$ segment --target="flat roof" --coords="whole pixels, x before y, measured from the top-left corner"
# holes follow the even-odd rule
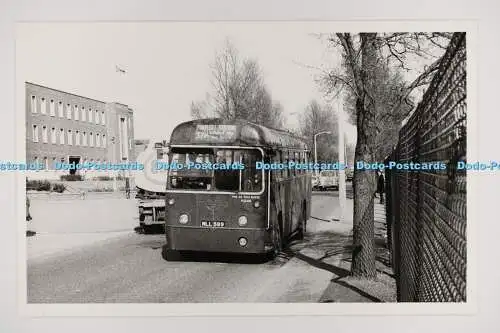
[[[100,100],[99,100],[72,93],[49,87],[34,83],[26,81],[25,80],[25,84],[27,84],[40,87],[54,91],[70,95],[77,97],[95,101],[101,103],[105,104],[108,103]]]
[[[206,118],[183,122],[176,126],[172,132],[170,142],[171,146],[180,145],[198,145],[202,144],[215,145],[222,145],[226,144],[233,145],[251,145],[288,148],[308,150],[305,138],[299,137],[284,130],[270,128],[241,119],[229,120],[225,120],[218,118]]]

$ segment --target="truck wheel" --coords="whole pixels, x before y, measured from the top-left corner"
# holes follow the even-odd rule
[[[144,234],[152,234],[153,232],[153,225],[148,225],[144,224],[143,227]]]

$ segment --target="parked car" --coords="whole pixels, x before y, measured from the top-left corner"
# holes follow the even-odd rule
[[[321,190],[326,190],[331,189],[333,188],[338,189],[339,185],[339,179],[338,172],[335,170],[322,170],[319,175],[319,181],[318,188]]]
[[[346,168],[345,171],[346,179],[347,181],[351,181],[353,180],[354,172],[353,168]]]
[[[319,177],[315,175],[312,175],[311,182],[312,180],[312,189],[314,190],[318,189],[319,181]]]

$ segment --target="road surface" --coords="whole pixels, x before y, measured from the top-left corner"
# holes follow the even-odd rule
[[[271,261],[265,261],[260,258],[250,257],[238,257],[225,255],[209,256],[200,254],[182,261],[165,261],[160,254],[166,238],[163,234],[147,235],[132,232],[96,242],[80,248],[67,248],[62,252],[49,255],[28,257],[28,303],[119,303],[246,302],[317,302],[328,285],[332,274],[295,257],[294,253],[301,251],[311,257],[317,255],[315,236],[327,230],[338,211],[338,197],[322,193],[313,196],[312,217],[308,224],[308,232],[304,241],[293,241],[288,252]],[[36,235],[31,241],[36,242]]]

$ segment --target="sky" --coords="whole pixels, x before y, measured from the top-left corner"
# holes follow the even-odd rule
[[[216,52],[222,48],[227,37],[234,44],[241,56],[256,59],[263,70],[264,80],[274,98],[284,106],[288,127],[298,127],[298,117],[312,98],[326,103],[314,77],[319,72],[311,68],[337,63],[338,55],[334,54],[316,37],[310,34],[319,31],[310,31],[300,24],[286,23],[197,23],[193,22],[115,23],[93,23],[24,23],[19,25],[16,43],[16,55],[17,89],[24,89],[23,82],[27,81],[87,97],[110,102],[114,101],[129,105],[134,111],[135,138],[142,139],[151,137],[168,139],[173,128],[180,122],[190,120],[190,105],[192,101],[203,100],[211,90],[210,81],[211,76],[210,67]],[[355,127],[347,126],[348,136],[354,140]],[[115,70],[117,65],[126,70],[126,74],[121,74]]]
[[[129,105],[134,111],[135,139],[162,138],[168,140],[173,128],[180,122],[190,120],[190,105],[192,101],[203,100],[211,90],[210,80],[211,74],[210,65],[213,61],[216,52],[222,48],[226,39],[230,40],[241,56],[256,59],[263,71],[264,80],[274,99],[280,102],[284,108],[288,127],[295,128],[299,126],[299,116],[312,99],[325,103],[331,103],[325,98],[314,78],[318,73],[317,67],[336,67],[339,63],[339,55],[313,34],[334,32],[317,30],[314,25],[291,22],[274,23],[268,22],[178,22],[114,23],[91,22],[87,23],[19,23],[16,44],[16,69],[17,89],[24,90],[24,82],[28,81],[83,96],[109,102],[118,102]],[[355,142],[356,130],[354,126],[346,124],[347,141]],[[117,65],[126,70],[126,75],[116,71]]]

